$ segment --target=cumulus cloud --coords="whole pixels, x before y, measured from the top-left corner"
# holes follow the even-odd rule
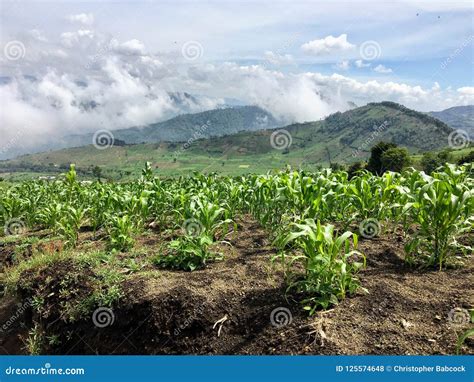
[[[65,47],[70,48],[74,46],[76,44],[80,42],[87,41],[91,41],[94,37],[94,32],[90,30],[84,29],[79,29],[78,31],[74,32],[65,32],[60,35],[61,42]]]
[[[371,63],[367,63],[362,60],[359,59],[354,62],[354,63],[357,68],[361,68],[370,67],[371,65]]]
[[[461,87],[455,90],[435,84],[430,88],[409,85],[401,82],[363,81],[339,74],[325,75],[315,72],[289,72],[265,65],[243,65],[233,62],[191,62],[183,57],[179,48],[174,51],[153,53],[138,39],[123,41],[90,29],[80,29],[74,32],[66,32],[60,35],[60,43],[40,45],[39,53],[35,55],[33,49],[28,50],[29,60],[21,61],[10,75],[12,81],[0,86],[0,99],[3,106],[0,111],[0,137],[12,147],[34,145],[67,135],[91,132],[104,128],[111,130],[136,126],[144,126],[186,112],[197,112],[215,108],[223,104],[225,98],[231,98],[262,107],[284,123],[300,122],[317,120],[337,111],[349,109],[348,101],[361,105],[368,102],[391,100],[419,110],[429,111],[474,102],[474,87]],[[292,62],[290,56],[266,50],[264,58],[273,65]],[[349,67],[351,63],[343,60],[340,68]],[[368,65],[362,61],[360,66]]]
[[[392,73],[394,71],[390,68],[388,68],[381,64],[378,64],[373,70],[376,72],[384,74]]]
[[[277,52],[269,51],[264,52],[264,57],[266,61],[273,65],[285,65],[294,63],[294,60],[292,55],[288,54],[281,54]]]
[[[80,23],[84,25],[92,25],[94,21],[94,15],[91,13],[82,13],[78,14],[68,15],[67,19],[72,22],[76,22]]]
[[[37,29],[33,29],[29,31],[29,33],[34,40],[41,42],[46,42],[48,41],[46,37],[43,33],[43,32]]]
[[[344,71],[349,69],[350,68],[350,64],[349,60],[344,60],[336,64],[336,68],[341,69],[339,70],[344,70]]]
[[[114,48],[115,52],[126,55],[137,55],[139,56],[144,54],[145,52],[145,45],[140,41],[136,39],[133,39],[120,44],[118,44],[115,39],[114,41],[113,39],[115,45]]]
[[[462,88],[458,88],[457,90],[460,94],[470,96],[474,96],[474,87],[460,87]]]
[[[301,49],[305,52],[309,54],[316,55],[323,55],[332,53],[336,52],[347,51],[355,48],[355,45],[347,41],[347,34],[341,34],[338,38],[331,35],[325,37],[325,38],[313,40],[306,43],[301,46]]]

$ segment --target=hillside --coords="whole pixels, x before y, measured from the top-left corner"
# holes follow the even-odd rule
[[[434,117],[444,122],[448,125],[454,129],[460,129],[464,130],[468,133],[472,141],[474,138],[474,105],[469,105],[467,106],[460,106],[449,108],[445,110],[437,112],[430,112],[429,114]]]
[[[169,142],[141,144],[112,147],[106,150],[97,150],[92,145],[46,153],[25,156],[9,161],[0,162],[0,172],[19,171],[46,173],[64,171],[72,161],[84,172],[90,172],[92,167],[99,166],[111,177],[122,177],[137,173],[145,161],[151,161],[162,175],[175,175],[195,170],[208,171],[217,171],[232,174],[248,172],[260,172],[283,167],[288,164],[298,167],[311,168],[320,165],[327,165],[332,162],[349,163],[367,158],[373,145],[381,140],[393,142],[405,147],[413,154],[442,148],[448,146],[448,135],[452,130],[444,123],[428,115],[411,110],[391,102],[369,104],[346,112],[333,114],[323,121],[291,125],[284,128],[290,135],[292,143],[287,149],[274,149],[275,144],[284,143],[285,136],[280,136],[283,140],[274,139],[272,144],[272,134],[279,129],[244,132],[208,139],[200,139],[187,144]]]
[[[128,144],[159,142],[182,142],[190,139],[207,138],[232,134],[242,131],[253,131],[272,128],[278,126],[277,121],[267,112],[255,106],[240,106],[236,107],[230,107],[189,114],[183,114],[162,122],[157,123],[144,127],[136,127],[118,130],[114,130],[113,133],[115,140],[124,142]],[[93,134],[85,134],[68,137],[68,147],[84,146],[90,144],[93,140]]]

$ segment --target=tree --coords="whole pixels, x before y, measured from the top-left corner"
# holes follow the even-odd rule
[[[367,166],[367,170],[376,175],[381,175],[384,171],[382,163],[381,158],[384,152],[390,149],[398,147],[395,143],[384,142],[380,142],[371,148],[371,155],[368,162]]]
[[[436,155],[432,152],[428,152],[424,154],[420,162],[423,170],[425,173],[430,174],[436,170],[439,167],[452,160],[452,156],[448,150],[443,150]]]
[[[98,166],[94,166],[92,170],[92,174],[96,177],[98,181],[100,181],[102,176],[102,169]]]
[[[351,179],[355,176],[356,176],[358,172],[364,170],[365,166],[365,164],[364,163],[359,161],[360,162],[356,162],[349,166],[348,171],[347,169],[349,179]]]
[[[383,171],[381,172],[389,171],[401,172],[404,168],[410,164],[410,159],[409,154],[406,148],[394,147],[384,151],[381,157],[381,163]]]
[[[472,151],[471,151],[465,156],[464,156],[458,160],[458,164],[462,165],[462,164],[466,163],[470,163],[474,162],[474,150]]]

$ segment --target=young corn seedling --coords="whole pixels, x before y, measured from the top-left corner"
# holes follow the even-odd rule
[[[127,214],[122,216],[112,216],[109,221],[107,230],[109,238],[109,249],[117,251],[121,251],[125,252],[133,248],[134,242],[133,236],[135,231],[135,228],[131,218]]]
[[[289,258],[289,264],[294,270],[290,272],[288,279],[289,285],[288,290],[292,290],[305,296],[302,301],[311,316],[319,306],[326,310],[330,305],[336,304],[348,295],[355,293],[360,286],[359,280],[356,276],[357,272],[365,266],[365,257],[357,251],[358,237],[351,232],[346,232],[339,236],[335,234],[333,225],[322,226],[311,219],[306,219],[302,224],[294,223],[290,226],[291,232],[276,242],[282,247],[291,246],[296,250],[295,254],[283,256]],[[298,270],[298,266],[304,270],[303,274]],[[350,240],[352,236],[352,250]]]
[[[472,230],[474,226],[474,217],[472,213],[472,205],[474,198],[474,191],[461,184],[450,183],[439,179],[434,179],[420,188],[414,196],[414,202],[407,205],[406,210],[410,212],[411,219],[419,226],[416,232],[405,247],[407,262],[411,264],[419,262],[424,266],[431,267],[436,266],[441,270],[447,262],[458,250],[464,253],[474,251],[471,247],[461,245],[457,239],[464,233]]]
[[[164,253],[156,256],[153,260],[154,264],[161,267],[191,271],[204,267],[208,261],[221,259],[220,255],[210,252],[208,247],[213,243],[212,239],[206,235],[202,235],[197,237],[184,236],[170,242]]]

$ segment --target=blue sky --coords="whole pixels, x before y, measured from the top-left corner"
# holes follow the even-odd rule
[[[258,105],[287,122],[319,119],[333,112],[346,110],[350,101],[360,105],[369,102],[391,100],[421,111],[440,110],[448,107],[474,103],[473,65],[474,61],[473,2],[469,1],[165,1],[1,1],[0,76],[10,79],[0,89],[0,98],[3,103],[1,133],[8,136],[27,126],[30,137],[47,132],[64,134],[93,130],[97,124],[111,129],[148,124],[180,112],[176,105],[169,104],[168,92],[187,92],[199,96],[199,104],[186,106],[195,111],[216,107],[226,98],[238,99],[245,103]],[[79,106],[92,101],[100,105],[92,111]],[[24,75],[35,77],[36,81],[25,81]]]

